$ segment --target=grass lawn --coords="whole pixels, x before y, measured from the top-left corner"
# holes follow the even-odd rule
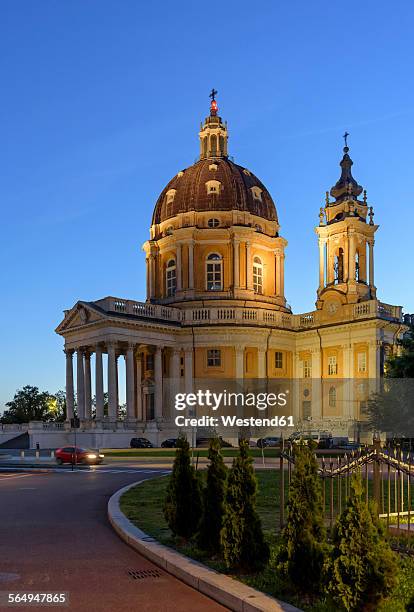
[[[279,545],[279,514],[277,510],[279,503],[279,472],[275,471],[256,471],[259,485],[257,501],[257,508],[262,521],[263,529],[267,540],[271,547],[271,558],[269,567],[257,575],[234,576],[242,581],[269,594],[289,602],[305,610],[315,612],[338,612],[338,607],[329,605],[325,600],[313,605],[306,605],[293,593],[287,591],[284,585],[278,577],[275,568],[275,559]],[[124,494],[121,499],[121,509],[134,524],[161,542],[218,570],[225,572],[224,564],[218,559],[214,560],[209,559],[193,545],[178,545],[165,522],[162,512],[162,508],[168,481],[168,477],[163,477],[146,481]],[[392,597],[389,601],[378,608],[378,612],[404,612],[406,604],[414,594],[414,560],[410,558],[401,558],[401,576],[400,583]]]

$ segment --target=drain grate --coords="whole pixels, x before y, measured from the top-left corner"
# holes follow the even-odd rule
[[[158,578],[162,576],[162,574],[159,570],[155,569],[139,570],[133,570],[129,569],[127,572],[130,577],[131,578],[135,580],[149,579]]]

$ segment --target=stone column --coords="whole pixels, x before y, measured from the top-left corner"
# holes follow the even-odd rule
[[[238,289],[240,286],[240,241],[233,236],[233,262],[234,266],[233,271],[233,283],[234,289]]]
[[[66,419],[68,421],[74,417],[74,392],[73,369],[73,349],[65,349],[64,351],[66,355]]]
[[[167,404],[170,408],[171,414],[167,415],[170,419],[174,414],[175,417],[175,395],[180,392],[180,364],[181,354],[180,349],[174,348],[172,352],[170,366],[169,393]]]
[[[188,289],[192,290],[193,288],[194,290],[194,241],[190,241],[188,245]]]
[[[372,288],[375,286],[374,281],[374,239],[370,239],[368,245],[369,243],[369,284]]]
[[[282,267],[282,253],[281,249],[277,249],[274,251],[275,257],[275,295],[279,297],[283,296]]]
[[[177,243],[176,248],[176,288],[177,292],[182,290],[182,247],[180,243]]]
[[[127,420],[130,421],[134,420],[136,418],[135,411],[135,392],[134,385],[135,381],[134,370],[134,344],[130,343],[129,342],[125,358],[126,366],[126,391],[127,413]]]
[[[84,371],[85,381],[85,420],[91,420],[92,414],[92,400],[91,377],[91,354],[88,348],[85,352],[85,367]]]
[[[117,378],[118,374],[117,369],[117,360],[115,348],[115,343],[109,343],[108,346],[108,414],[109,420],[113,421],[117,421],[118,411],[117,382]]]
[[[185,392],[188,393],[193,391],[193,349],[194,348],[190,347],[185,348],[184,365],[184,380]]]
[[[85,393],[84,382],[85,384],[84,376],[83,349],[77,349],[77,410],[79,419],[85,420]]]
[[[161,419],[163,412],[163,383],[162,360],[162,347],[158,346],[157,345],[154,357],[154,405],[155,419]]]
[[[95,390],[96,408],[96,420],[99,421],[103,419],[104,415],[104,397],[103,374],[102,349],[100,345],[95,346]]]
[[[143,412],[142,393],[142,386],[141,388],[142,380],[142,353],[137,353],[136,358],[136,397],[137,417],[139,421],[145,420]]]
[[[284,298],[284,261],[285,257],[283,252],[282,250],[280,257],[279,265],[280,273],[280,296]]]
[[[258,364],[257,375],[259,379],[263,379],[266,378],[266,351],[263,347],[258,347],[257,353],[258,357]]]
[[[237,344],[236,346],[235,344],[235,378],[240,380],[244,378],[244,345]]]
[[[320,348],[314,348],[311,353],[311,379],[308,379],[312,389],[311,410],[312,410],[311,414],[313,419],[319,420],[323,415],[323,409],[322,402],[323,398],[322,387],[322,366],[321,362],[322,356]],[[306,384],[308,382],[305,378]]]
[[[148,270],[149,276],[148,281],[149,298],[151,299],[155,297],[155,285],[156,281],[155,276],[155,255],[151,253],[148,258]]]
[[[324,280],[325,276],[325,253],[324,255],[325,247],[325,242],[323,239],[319,238],[319,290],[323,290],[325,282]]]
[[[253,290],[253,280],[252,265],[251,248],[251,244],[250,242],[246,242],[246,289],[251,290]]]
[[[356,278],[355,259],[356,252],[355,243],[355,237],[354,233],[351,233],[350,236],[349,242],[350,246],[349,251],[349,278],[350,282],[355,282]]]

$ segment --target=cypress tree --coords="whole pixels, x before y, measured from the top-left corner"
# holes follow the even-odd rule
[[[191,464],[189,444],[185,437],[180,436],[177,441],[177,445],[173,467],[163,508],[164,516],[170,528],[174,535],[188,539],[196,533],[200,519],[201,513],[201,491],[199,479],[196,471]]]
[[[294,447],[295,464],[290,485],[287,508],[286,524],[282,532],[282,539],[283,543],[278,554],[278,569],[297,590],[309,594],[317,594],[320,589],[321,576],[326,557],[326,536],[324,527],[322,497],[321,486],[316,458],[312,448],[302,442]]]
[[[222,457],[220,443],[217,438],[213,438],[210,442],[208,456],[210,463],[207,470],[207,483],[203,493],[203,513],[197,538],[198,546],[202,549],[207,551],[211,554],[218,554],[221,550],[220,534],[223,522],[225,486],[226,482],[227,470]]]
[[[362,498],[362,485],[360,475],[354,474],[351,481],[351,494],[346,506],[339,518],[335,527],[333,537],[333,550],[328,568],[331,574],[329,589],[335,600],[348,611],[372,611],[376,610],[380,602],[388,596],[397,584],[398,578],[398,569],[396,556],[390,548],[384,536],[384,528],[379,524],[375,504],[369,508]]]
[[[269,548],[264,539],[261,523],[255,507],[256,499],[257,483],[251,459],[248,452],[248,443],[242,439],[239,444],[239,454],[234,460],[228,476],[225,498],[225,508],[223,520],[223,527],[221,533],[221,542],[225,561],[228,568],[238,568],[248,571],[256,571],[262,568],[267,562],[269,558]]]

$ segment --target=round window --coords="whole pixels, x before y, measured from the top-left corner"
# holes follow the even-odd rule
[[[219,219],[216,218],[212,218],[208,220],[208,227],[213,228],[219,227],[220,223]]]

